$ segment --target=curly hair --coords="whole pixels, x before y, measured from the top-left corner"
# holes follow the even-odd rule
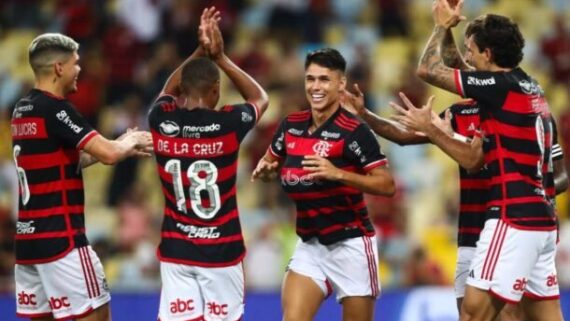
[[[525,41],[519,29],[517,24],[507,17],[493,14],[488,14],[479,17],[470,22],[467,26],[465,33],[467,38],[472,36],[475,43],[481,52],[486,49],[490,49],[492,56],[492,61],[498,66],[504,68],[516,68],[523,59],[523,50]]]

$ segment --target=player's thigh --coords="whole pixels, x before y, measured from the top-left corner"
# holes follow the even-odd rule
[[[561,312],[560,301],[559,299],[543,300],[535,300],[527,297],[523,297],[522,304],[523,307],[528,320],[539,321],[560,321],[564,320]]]
[[[201,291],[204,304],[204,310],[203,312],[205,321],[215,320],[232,321],[241,320],[244,312],[244,277],[243,262],[231,266],[223,267],[196,267],[196,279]]]
[[[357,297],[353,296],[351,297],[346,297],[342,299],[343,315],[343,321],[372,321],[374,316],[374,307],[376,300],[374,297],[367,296],[361,297]]]
[[[322,258],[320,265],[326,277],[326,279],[330,281],[335,292],[337,301],[340,302],[347,297],[368,297],[377,298],[380,293],[380,284],[378,276],[378,254],[376,241],[376,237],[364,236],[360,237],[347,239],[336,243],[332,246],[326,246],[326,251],[323,250],[321,254]]]
[[[283,321],[312,321],[320,306],[325,298],[325,295],[315,280],[308,276],[300,274],[292,270],[288,270],[285,276],[282,289],[282,304],[284,317]]]
[[[17,316],[24,318],[30,318],[40,320],[52,320],[52,315],[47,296],[38,271],[36,265],[27,265],[15,264],[15,280],[16,300]]]
[[[498,321],[522,321],[527,320],[521,303],[515,304],[513,304],[507,303],[500,312],[499,314]]]
[[[160,262],[160,267],[162,284],[159,309],[159,320],[164,321],[201,320],[203,316],[203,301],[198,283],[195,278],[193,268],[187,265],[164,262]]]
[[[468,285],[466,285],[465,294],[461,307],[460,314],[460,321],[491,321],[495,319],[505,304],[505,302],[497,298],[487,291]]]
[[[97,308],[85,316],[84,317],[80,317],[73,319],[76,321],[110,321],[111,319],[109,304],[108,303]]]
[[[100,307],[107,304],[110,300],[110,295],[105,278],[102,264],[94,251],[88,246],[76,248],[64,257],[53,262],[37,265],[38,269],[54,318],[59,319],[78,319],[89,316]],[[106,319],[92,319],[95,320],[108,320]]]
[[[475,247],[458,247],[457,256],[457,261],[456,265],[454,287],[457,304],[458,311],[460,311],[461,303],[465,293],[466,282],[469,274],[470,267],[474,257],[476,249]]]

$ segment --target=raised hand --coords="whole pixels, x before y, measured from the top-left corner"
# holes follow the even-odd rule
[[[364,103],[364,95],[359,88],[358,84],[354,84],[354,94],[345,89],[341,94],[340,98],[341,106],[353,114],[357,115],[361,115],[365,114],[366,110]]]
[[[259,161],[251,176],[252,183],[255,179],[259,179],[265,182],[275,179],[277,175],[277,169],[279,165],[278,161],[274,161],[272,162],[268,161],[264,156]]]
[[[448,108],[444,113],[444,117],[443,119],[439,117],[439,115],[432,111],[432,123],[441,130],[451,136],[453,136],[454,132],[454,131],[451,124],[451,112]]]
[[[461,11],[465,0],[459,0],[457,4],[453,7],[449,4],[448,0],[434,0],[432,4],[432,13],[435,25],[441,26],[445,28],[452,28],[458,25],[461,21],[466,20],[465,16],[461,15]]]
[[[399,92],[399,94],[406,108],[403,107],[393,102],[390,102],[390,106],[396,110],[400,114],[391,117],[396,120],[409,129],[414,131],[418,134],[423,135],[432,123],[432,106],[435,96],[431,96],[426,104],[418,108],[414,106],[404,93]]]
[[[222,35],[218,24],[221,19],[219,11],[214,7],[211,7],[204,10],[201,16],[199,29],[198,30],[200,44],[204,49],[207,55],[214,60],[221,57],[224,51],[224,44]]]

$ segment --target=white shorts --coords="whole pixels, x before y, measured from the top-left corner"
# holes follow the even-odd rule
[[[162,286],[159,311],[159,321],[191,321],[195,320],[214,321],[234,321],[241,320],[244,312],[244,274],[242,262],[235,265],[226,267],[201,267],[165,262],[161,262],[161,270]]]
[[[45,317],[52,316],[56,319],[73,319],[85,316],[95,309],[110,301],[110,293],[105,278],[102,264],[90,245],[74,249],[65,256],[55,261],[41,264],[15,264],[15,275],[17,306],[17,316],[26,318]]]
[[[293,255],[287,269],[311,278],[321,289],[326,296],[330,295],[333,290],[337,293],[336,298],[339,303],[344,297],[361,296],[370,296],[377,298],[380,293],[380,285],[377,266],[378,262],[378,254],[376,237],[363,236],[344,240],[330,245],[322,245],[314,238],[306,242],[298,241]]]
[[[454,287],[455,291],[456,298],[463,298],[465,294],[465,288],[467,279],[474,255],[475,255],[476,249],[475,247],[458,247],[457,254],[457,262],[456,266]]]
[[[557,231],[540,231],[515,229],[500,219],[491,219],[486,222],[477,245],[476,252],[469,273],[467,284],[480,289],[486,290],[506,302],[515,304],[520,301],[523,295],[536,300],[559,299],[559,290],[555,262]]]

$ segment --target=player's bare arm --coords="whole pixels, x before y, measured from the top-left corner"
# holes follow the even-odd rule
[[[569,182],[568,181],[568,177],[565,165],[564,158],[554,160],[553,164],[554,174],[554,183],[555,187],[556,195],[560,194],[564,192],[568,189]]]
[[[364,95],[357,84],[354,84],[354,93],[347,90],[344,91],[341,97],[341,106],[361,118],[367,123],[376,134],[400,145],[422,144],[430,142],[424,135],[421,135],[409,130],[404,126],[393,120],[381,117],[373,113],[364,106]]]
[[[360,174],[346,171],[336,167],[326,158],[316,155],[307,155],[302,162],[303,169],[310,172],[310,178],[317,180],[327,180],[338,181],[349,186],[356,188],[365,193],[379,195],[392,196],[395,192],[395,184],[391,174],[385,167],[376,167],[366,174]]]
[[[100,135],[97,135],[86,144],[83,151],[87,153],[104,164],[109,165],[117,163],[127,157],[136,155],[139,152],[152,148],[152,138],[150,133],[145,131],[134,131],[129,133],[121,140],[109,140]]]
[[[202,23],[204,27],[201,26],[201,34],[200,41],[207,54],[230,79],[245,100],[259,109],[259,118],[265,111],[269,104],[268,96],[264,89],[248,74],[232,62],[230,58],[224,53],[224,43],[222,35],[218,25],[219,20],[214,17],[205,17]]]
[[[455,83],[454,69],[447,66],[444,61],[444,54],[450,53],[444,53],[444,41],[450,28],[458,24],[460,21],[466,19],[459,14],[463,4],[462,0],[452,9],[446,0],[435,0],[432,5],[432,9],[435,26],[433,31],[423,52],[416,72],[418,76],[427,82],[435,86],[454,93],[458,93]]]
[[[443,63],[448,67],[462,70],[475,70],[471,66],[467,64],[456,44],[452,31],[452,28],[447,29],[442,42],[442,48],[441,48]]]
[[[418,108],[413,105],[402,92],[400,95],[406,107],[403,107],[393,102],[389,104],[401,114],[395,117],[398,121],[407,127],[412,130],[423,132],[433,144],[437,145],[441,149],[461,166],[466,169],[472,171],[480,169],[484,162],[484,156],[482,148],[482,140],[477,136],[473,140],[469,141],[465,139],[457,139],[452,136],[449,131],[434,122],[439,121],[439,117],[433,117],[432,106],[434,98],[433,95],[425,105]]]

